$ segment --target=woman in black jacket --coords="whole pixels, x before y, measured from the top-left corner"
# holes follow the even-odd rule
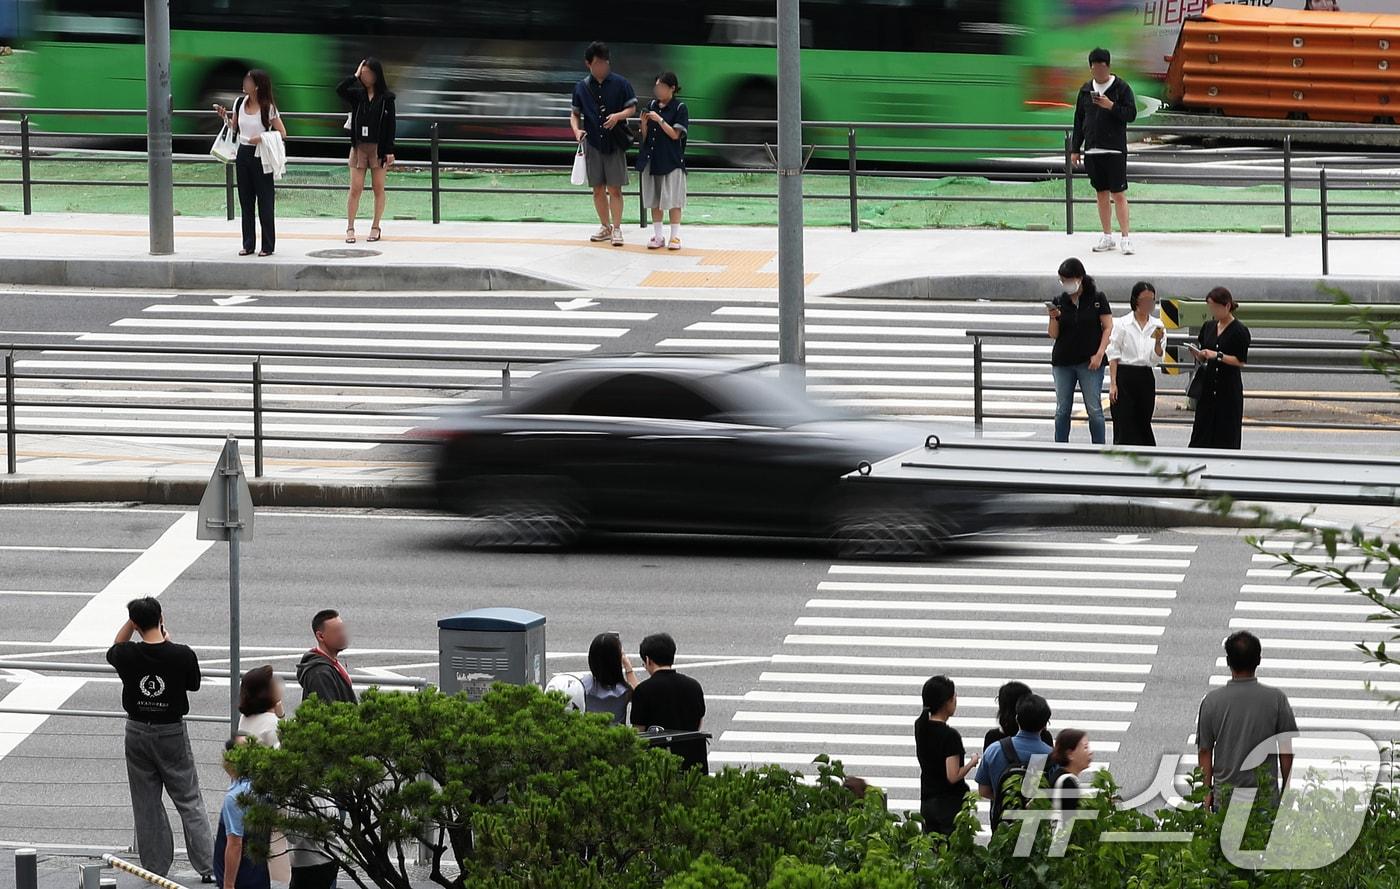
[[[368,240],[372,243],[381,239],[381,222],[386,202],[386,173],[395,160],[394,147],[396,124],[394,94],[389,90],[381,62],[375,57],[363,59],[354,74],[341,81],[336,88],[337,94],[351,106],[348,122],[351,138],[349,161],[351,179],[348,199],[346,243],[356,243],[354,224],[365,182],[366,170],[371,171],[375,202],[374,219]]]

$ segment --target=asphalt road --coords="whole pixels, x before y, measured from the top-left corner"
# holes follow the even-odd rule
[[[1310,590],[1250,548],[1234,531],[1146,532],[1109,528],[1001,533],[926,563],[833,563],[822,551],[788,544],[719,539],[611,538],[555,554],[479,552],[458,545],[455,520],[412,514],[261,512],[243,562],[243,663],[290,666],[310,644],[309,616],[323,606],[340,608],[352,630],[351,669],[432,678],[437,670],[436,619],[475,607],[510,604],[547,615],[548,672],[582,669],[587,642],[599,631],[618,630],[631,651],[646,632],[669,630],[680,645],[680,667],[706,686],[714,766],[776,762],[799,769],[825,751],[888,792],[893,805],[904,808],[917,799],[918,772],[910,732],[923,679],[941,671],[959,682],[961,705],[954,722],[974,750],[992,723],[995,686],[1009,678],[1022,678],[1052,702],[1054,729],[1077,725],[1089,731],[1099,765],[1111,767],[1129,797],[1147,788],[1165,757],[1170,772],[1190,767],[1195,708],[1201,696],[1224,677],[1219,641],[1235,627],[1253,627],[1266,641],[1262,677],[1288,690],[1304,728],[1350,728],[1400,738],[1400,718],[1361,688],[1374,673],[1349,646],[1377,632],[1361,622],[1370,609],[1342,595]],[[225,548],[193,542],[193,517],[179,510],[4,507],[0,509],[0,599],[6,610],[0,657],[100,662],[131,595],[160,594],[173,638],[196,646],[206,666],[226,665],[228,614]],[[117,719],[0,715],[0,845],[36,844],[44,851],[47,886],[71,885],[78,855],[127,846],[132,834]],[[49,679],[0,665],[0,707],[117,710],[118,690],[110,678]],[[217,767],[219,725],[198,723],[191,729],[211,811],[224,783]],[[195,713],[216,716],[225,711],[227,687],[212,680],[195,698]],[[0,856],[0,885],[7,881],[8,856]]]
[[[267,359],[263,361],[265,428],[274,469],[317,470],[306,461],[341,459],[372,469],[403,458],[403,452],[367,440],[400,438],[455,405],[494,397],[502,362],[512,358],[513,385],[527,385],[537,360],[639,352],[736,354],[764,361],[776,359],[777,311],[771,299],[745,292],[561,299],[562,294],[210,294],[68,291],[60,295],[20,290],[0,293],[5,311],[0,340],[43,344],[400,353],[418,358],[391,363],[303,358]],[[21,472],[53,472],[47,459],[62,454],[91,468],[179,450],[208,450],[227,434],[251,435],[250,388],[252,358],[49,352],[19,353],[17,371],[51,378],[19,380],[18,428],[73,433],[84,437],[24,436],[21,441]],[[806,311],[810,394],[857,412],[922,420],[946,430],[970,430],[973,410],[972,348],[966,329],[1042,332],[1045,312],[1041,304],[811,299]],[[1388,396],[1378,375],[1251,374],[1246,390],[1282,392],[1285,397],[1247,400],[1247,417],[1269,422],[1323,419],[1357,426],[1351,430],[1308,431],[1269,426],[1247,428],[1244,445],[1249,449],[1376,447],[1395,449],[1396,409],[1366,402],[1324,404],[1322,395]],[[1053,400],[1046,367],[1002,363],[985,365],[988,435],[1049,438]],[[1159,377],[1159,442],[1184,446],[1191,416],[1181,409],[1185,376]],[[987,342],[988,360],[1048,359],[1047,340]],[[433,358],[471,355],[501,359],[470,365]],[[106,433],[146,437],[114,449]],[[197,434],[207,439],[156,439],[155,434]],[[359,438],[352,446],[315,439]],[[149,377],[155,381],[123,382],[113,376]],[[1075,438],[1088,439],[1081,421]]]

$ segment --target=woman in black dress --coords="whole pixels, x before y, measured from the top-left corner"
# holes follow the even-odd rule
[[[1199,363],[1196,373],[1202,375],[1189,447],[1196,448],[1240,449],[1244,398],[1241,369],[1247,364],[1251,333],[1234,315],[1237,305],[1229,290],[1218,286],[1207,295],[1207,306],[1214,318],[1203,326],[1192,352]]]

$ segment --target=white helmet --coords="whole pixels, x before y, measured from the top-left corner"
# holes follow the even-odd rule
[[[577,712],[585,712],[585,689],[581,680],[576,674],[561,673],[553,676],[545,686],[545,692],[561,692],[567,698],[566,710]]]

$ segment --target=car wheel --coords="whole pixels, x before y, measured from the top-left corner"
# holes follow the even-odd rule
[[[771,168],[773,162],[764,148],[765,142],[776,151],[777,135],[774,126],[755,123],[723,127],[723,142],[732,145],[721,150],[721,157],[732,166],[746,169]],[[775,84],[767,82],[754,82],[740,88],[727,103],[725,117],[732,120],[775,120],[777,115],[777,97]]]
[[[575,544],[587,528],[586,514],[580,498],[567,481],[560,479],[524,476],[500,476],[466,481],[459,486],[459,498],[454,509],[466,519],[467,527],[463,541],[471,547],[518,549],[557,549]]]
[[[832,525],[831,542],[836,555],[843,559],[893,559],[921,557],[938,553],[957,531],[942,513],[928,509],[920,510],[871,506],[844,510]]]

